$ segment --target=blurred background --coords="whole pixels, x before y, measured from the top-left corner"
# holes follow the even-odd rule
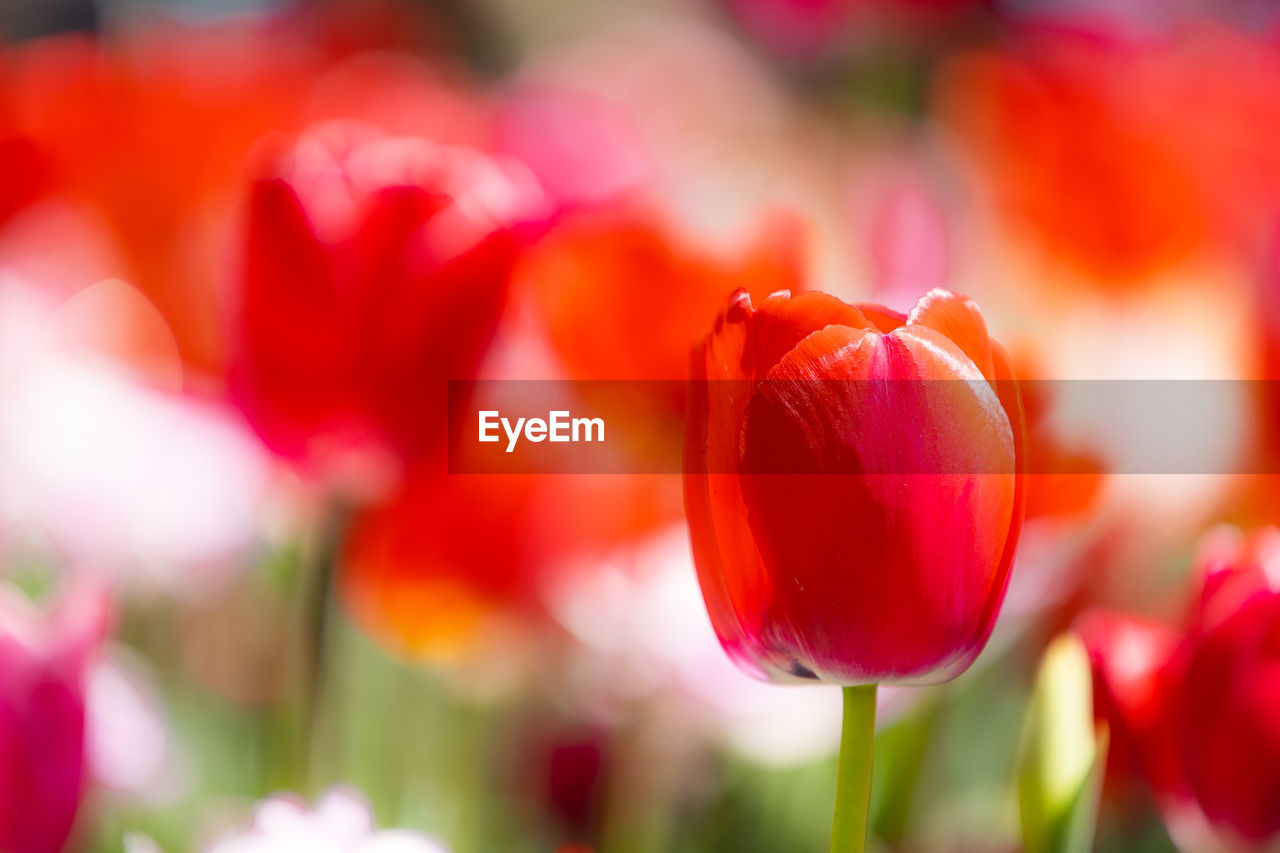
[[[12,851],[352,850],[331,833],[293,846],[216,847],[250,826],[256,802],[294,791],[302,823],[421,830],[453,851],[819,851],[827,847],[840,719],[837,688],[766,686],[736,671],[716,643],[694,577],[677,476],[447,474],[445,382],[452,379],[676,379],[731,292],[819,289],[904,310],[932,286],[972,295],[1025,378],[1049,379],[1265,379],[1280,375],[1276,237],[1280,198],[1280,18],[1265,0],[335,0],[291,3],[248,0],[0,0],[0,804],[0,849]],[[1224,842],[1153,774],[1115,757],[1135,750],[1105,683],[1113,633],[1091,620],[1101,607],[1144,625],[1176,625],[1208,560],[1269,565],[1275,522],[1280,492],[1269,477],[1108,475],[1108,462],[1145,438],[1085,430],[1041,394],[1027,400],[1033,457],[1070,473],[1036,480],[1010,593],[991,645],[970,672],[942,688],[882,690],[872,842],[885,851],[1009,851],[1030,845],[1018,794],[1040,657],[1052,638],[1072,628],[1094,662],[1093,700],[1112,743],[1092,844],[1099,850],[1209,850]],[[1274,459],[1280,447],[1270,386],[1240,384],[1216,406],[1182,413],[1224,459]],[[1143,706],[1155,634],[1120,642],[1120,699]],[[1261,710],[1280,720],[1276,690]],[[681,402],[657,414],[678,424]]]

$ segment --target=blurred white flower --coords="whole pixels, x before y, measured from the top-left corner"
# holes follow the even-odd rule
[[[806,762],[834,753],[839,743],[842,710],[840,689],[829,686],[779,686],[755,680],[732,664],[716,637],[699,590],[685,526],[679,525],[658,533],[633,548],[619,550],[611,564],[587,566],[581,572],[568,571],[564,582],[550,593],[552,611],[564,627],[586,646],[588,688],[615,689],[633,697],[663,690],[682,701],[688,713],[674,716],[701,719],[714,736],[744,757],[762,764],[784,766]],[[883,690],[885,703],[891,700],[893,691]]]
[[[141,576],[170,590],[193,595],[256,539],[256,513],[266,494],[270,464],[249,431],[225,410],[156,384],[175,385],[180,372],[176,354],[165,358],[166,328],[143,295],[120,281],[105,281],[84,290],[67,302],[54,299],[26,282],[0,272],[0,523],[51,544],[71,563],[103,574]],[[145,345],[141,359],[126,350]]]
[[[441,843],[424,834],[402,829],[375,830],[370,805],[359,792],[348,788],[332,788],[321,795],[313,807],[309,808],[301,799],[289,794],[274,795],[257,805],[252,825],[245,831],[226,836],[201,848],[202,853],[450,853]],[[125,853],[165,853],[151,838],[137,834],[127,834],[124,838]]]
[[[375,831],[371,809],[364,797],[352,789],[334,788],[321,795],[312,809],[292,795],[275,795],[259,804],[252,826],[245,832],[225,838],[205,848],[206,853],[447,853],[447,849],[437,841],[423,834],[399,829]]]

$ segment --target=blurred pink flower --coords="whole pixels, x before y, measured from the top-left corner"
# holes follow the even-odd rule
[[[904,181],[886,191],[874,206],[867,236],[872,264],[872,284],[874,297],[881,303],[896,310],[909,310],[919,293],[935,287],[946,287],[950,280],[950,252],[948,223],[942,207],[921,184]]]
[[[71,589],[48,615],[41,613],[12,586],[0,585],[0,848],[10,853],[56,853],[63,848],[75,821],[86,783],[85,712],[86,679],[105,632],[106,602],[101,594],[84,586]]]
[[[92,781],[96,789],[110,791],[128,798],[153,803],[165,803],[182,793],[174,778],[174,746],[163,701],[150,671],[143,660],[121,646],[111,644],[104,651],[102,658],[88,675],[86,687],[86,746]]]
[[[637,126],[620,106],[598,95],[561,85],[531,83],[517,86],[504,101],[495,123],[496,149],[526,163],[555,201],[565,206],[597,204],[613,200],[646,187],[656,179],[657,166]]]
[[[524,159],[558,202],[576,204],[622,199],[650,204],[671,222],[684,242],[734,254],[765,212],[792,205],[786,186],[794,175],[799,141],[787,135],[794,114],[785,92],[741,43],[717,27],[689,20],[665,21],[658,17],[623,21],[582,37],[557,41],[530,54],[513,80],[512,91],[496,122],[498,148]]]

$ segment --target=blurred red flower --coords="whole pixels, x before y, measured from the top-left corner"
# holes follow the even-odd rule
[[[1125,286],[1140,282],[1208,250],[1243,246],[1252,252],[1262,236],[1257,224],[1269,220],[1280,184],[1280,156],[1265,141],[1274,137],[1280,98],[1280,56],[1269,42],[1229,28],[1185,25],[1169,39],[1129,43],[1050,26],[1016,28],[1006,50],[967,51],[950,60],[939,76],[938,111],[975,153],[1005,217],[1051,255],[1101,284]]]
[[[470,378],[494,332],[506,299],[512,265],[526,236],[521,227],[542,215],[540,193],[519,170],[473,149],[443,145],[417,137],[390,137],[361,124],[328,124],[304,135],[268,163],[252,187],[248,204],[246,245],[233,320],[234,352],[230,375],[232,393],[266,441],[276,452],[304,463],[339,463],[347,453],[414,459],[445,436],[447,380]]]
[[[733,659],[753,674],[784,680],[812,677],[839,684],[942,681],[965,670],[985,645],[1003,598],[1023,516],[1024,491],[1017,470],[1023,450],[1023,414],[1006,354],[988,335],[980,310],[968,299],[935,289],[922,298],[908,317],[870,305],[851,306],[825,294],[773,295],[755,308],[747,293],[736,294],[697,354],[685,478],[686,505],[700,580],[716,632]]]
[[[847,39],[850,25],[857,4],[851,0],[724,0],[723,5],[750,38],[772,52],[789,59],[814,59],[829,51],[835,44]]]
[[[63,849],[75,821],[87,780],[85,734],[85,692],[89,668],[95,658],[105,630],[105,605],[98,595],[79,588],[67,596],[49,616],[40,615],[15,589],[0,586],[0,849],[14,853],[50,853]]]
[[[549,834],[565,844],[557,849],[587,849],[576,845],[595,840],[599,834],[611,756],[609,732],[596,724],[549,719],[536,719],[513,738],[510,783],[516,798],[526,801],[547,821]]]
[[[1249,598],[1229,616],[1195,641],[1188,655],[1185,676],[1179,692],[1178,746],[1187,781],[1201,810],[1212,823],[1228,827],[1250,841],[1262,843],[1280,834],[1280,592],[1270,591]]]
[[[1089,655],[1093,679],[1094,717],[1108,725],[1110,737],[1107,759],[1106,780],[1108,798],[1129,800],[1134,790],[1149,782],[1159,791],[1177,790],[1179,774],[1160,738],[1165,733],[1160,716],[1165,712],[1166,693],[1172,680],[1169,662],[1180,639],[1178,633],[1167,624],[1122,613],[1097,609],[1084,612],[1073,628],[1082,641]]]
[[[1246,537],[1231,528],[1220,528],[1207,536],[1196,565],[1201,585],[1190,611],[1184,648],[1179,651],[1179,685],[1170,697],[1180,766],[1198,807],[1215,826],[1224,827],[1250,841],[1261,843],[1280,834],[1280,531],[1266,527]]]
[[[432,472],[410,478],[396,495],[355,517],[344,543],[340,559],[339,591],[346,611],[361,628],[387,648],[408,658],[449,663],[490,649],[496,615],[529,615],[538,612],[537,568],[546,552],[542,529],[536,523],[537,504],[534,478],[517,475],[450,476]]]
[[[1194,592],[1183,624],[1178,628],[1119,614],[1094,613],[1083,618],[1077,629],[1088,646],[1094,670],[1095,713],[1111,727],[1114,750],[1108,767],[1145,779],[1174,827],[1189,812],[1201,813],[1220,834],[1260,844],[1280,834],[1280,631],[1280,531],[1267,527],[1246,537],[1238,529],[1223,527],[1206,534],[1196,560]]]
[[[14,122],[39,153],[45,165],[48,191],[85,208],[104,225],[120,251],[123,268],[100,270],[100,277],[126,277],[155,303],[171,327],[185,361],[209,372],[221,368],[218,288],[231,209],[241,185],[246,153],[262,133],[296,126],[299,99],[312,64],[298,44],[268,39],[268,32],[250,26],[229,24],[205,28],[161,26],[127,29],[109,44],[81,36],[63,36],[35,41],[9,50],[5,55]]]
[[[522,260],[519,283],[530,291],[548,335],[569,376],[576,379],[683,380],[688,374],[689,347],[702,331],[706,320],[735,289],[744,289],[757,299],[779,289],[800,290],[803,285],[802,237],[799,222],[781,214],[768,221],[755,244],[735,258],[721,258],[688,244],[673,234],[652,215],[636,210],[594,211],[565,219]]]
[[[941,111],[976,149],[1007,218],[1034,236],[1046,251],[1103,283],[1124,283],[1142,278],[1185,258],[1206,236],[1205,205],[1176,149],[1177,137],[1164,126],[1153,126],[1118,100],[1116,82],[1125,72],[1125,55],[1104,46],[1075,44],[1068,39],[1027,34],[1010,53],[973,53],[954,60],[941,77]]]
[[[255,144],[267,133],[299,131],[311,121],[349,117],[377,124],[388,131],[428,135],[443,143],[477,142],[487,132],[478,96],[447,84],[444,72],[407,53],[371,49],[422,41],[421,14],[400,2],[325,3],[280,16],[243,17],[195,26],[153,17],[117,29],[109,40],[77,35],[56,36],[9,47],[0,61],[0,148],[13,176],[0,191],[0,219],[40,193],[54,196],[89,212],[106,230],[120,254],[120,268],[101,269],[100,277],[124,277],[151,298],[171,326],[185,363],[217,378],[226,366],[222,299],[236,206],[241,201],[246,167]]]
[[[439,459],[416,466],[403,488],[355,518],[343,558],[342,591],[347,609],[364,629],[391,649],[417,657],[447,660],[483,647],[485,631],[510,616],[541,624],[544,598],[561,564],[583,554],[599,554],[680,517],[679,478],[673,475],[447,475]],[[554,374],[572,380],[685,380],[689,347],[707,311],[738,286],[763,294],[767,288],[800,282],[794,230],[788,225],[740,260],[720,260],[683,245],[643,213],[616,210],[563,218],[548,234],[521,254],[512,286],[529,299],[560,362]],[[608,419],[613,428],[679,432],[684,400],[645,396],[646,411],[626,411]],[[452,323],[454,337],[467,330],[466,321]]]

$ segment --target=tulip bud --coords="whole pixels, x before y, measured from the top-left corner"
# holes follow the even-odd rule
[[[1024,848],[1031,853],[1070,853],[1092,850],[1108,737],[1107,729],[1096,731],[1093,723],[1089,657],[1079,638],[1069,634],[1057,638],[1045,652],[1031,699],[1022,746],[1019,774],[1019,800]]]
[[[735,295],[696,354],[686,454],[685,498],[701,586],[720,641],[739,665],[757,676],[783,681],[814,679],[845,685],[885,682],[927,683],[950,679],[968,667],[986,643],[1004,595],[1023,514],[1021,405],[1006,354],[988,335],[982,315],[972,300],[934,289],[906,317],[877,306],[849,305],[823,293],[773,294],[756,308],[744,292]]]

